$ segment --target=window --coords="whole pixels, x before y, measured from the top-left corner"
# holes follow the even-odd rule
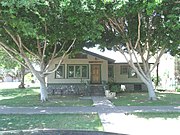
[[[137,78],[137,74],[134,69],[133,69],[129,67],[128,77],[131,78]]]
[[[68,78],[88,78],[88,65],[68,65]]]
[[[64,65],[63,65],[59,66],[60,67],[56,70],[55,75],[56,80],[57,79],[64,78]],[[56,66],[57,66],[57,65],[56,64]]]
[[[68,77],[73,78],[74,76],[74,66],[68,66]]]
[[[80,78],[81,76],[81,67],[79,66],[75,66],[75,78]]]
[[[126,65],[122,65],[120,68],[120,74],[128,74],[128,66]]]
[[[110,78],[114,78],[114,66],[113,65],[109,65],[108,68],[108,77]]]
[[[88,78],[88,66],[82,66],[82,78]]]

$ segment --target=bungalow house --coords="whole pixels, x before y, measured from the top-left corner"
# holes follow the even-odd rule
[[[51,74],[47,77],[47,82],[48,92],[54,94],[61,94],[63,95],[68,94],[89,95],[104,95],[104,90],[109,89],[108,86],[108,82],[112,82],[119,85],[125,85],[127,91],[128,90],[147,90],[146,86],[143,83],[134,71],[134,70],[130,68],[126,62],[117,63],[115,60],[101,55],[88,50],[83,50],[82,52],[72,56],[70,55],[65,57],[62,63],[58,69],[55,73]],[[56,58],[50,68],[53,69],[58,64],[59,58]]]

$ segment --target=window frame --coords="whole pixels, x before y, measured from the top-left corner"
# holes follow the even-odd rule
[[[127,65],[120,65],[120,74],[123,75],[127,75],[129,70],[129,66]],[[126,72],[124,72],[124,68],[126,68]]]
[[[70,79],[83,79],[81,78],[85,79],[88,79],[89,77],[89,65],[87,64],[68,64],[67,67],[67,78]],[[70,77],[69,74],[69,67],[72,66],[74,71],[73,72],[73,77]],[[84,65],[85,66],[87,67],[87,70],[86,75],[88,76],[84,77],[83,76],[83,70],[82,70]],[[78,67],[80,67],[80,76],[77,76],[76,73],[76,67],[80,66]]]
[[[128,78],[137,78],[137,74],[133,68],[129,67],[128,72]],[[133,77],[132,72],[132,70],[135,74]]]
[[[64,79],[65,77],[65,65],[63,64],[61,64],[55,72],[55,79]],[[60,67],[62,67],[63,76],[58,78],[57,76],[57,72]],[[57,65],[59,64],[55,64],[55,68]]]

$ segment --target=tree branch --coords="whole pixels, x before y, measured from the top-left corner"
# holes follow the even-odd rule
[[[119,22],[114,18],[115,19],[108,18],[110,25],[112,29],[119,33],[121,33],[121,35],[125,40],[126,37],[124,31],[125,33],[123,26],[124,23],[119,21]],[[113,20],[114,20],[114,21],[113,22]]]
[[[57,66],[55,68],[48,72],[44,73],[44,75],[46,75],[50,74],[54,72],[58,69],[62,62],[64,58],[70,50],[74,44],[76,40],[76,38],[75,38],[69,47],[65,52],[59,61]]]
[[[42,62],[44,59],[47,46],[47,39],[45,38],[43,49],[42,56]],[[47,26],[45,21],[45,27],[44,25],[45,29],[45,35],[47,35]]]
[[[141,16],[139,12],[138,15],[138,37],[135,44],[135,50],[138,45],[140,40],[140,35],[141,37],[140,33],[141,21]]]
[[[38,38],[37,40],[37,47],[39,55],[40,58],[42,55],[40,43]]]
[[[34,53],[30,50],[22,43],[23,47],[28,53],[37,58],[40,59],[38,55]]]
[[[0,42],[0,45],[5,52],[12,58],[21,65],[25,67],[26,68],[28,68],[27,65],[24,65],[26,64],[22,62],[15,56],[13,54],[17,55],[21,55],[18,53],[14,53],[14,51],[10,48],[6,46],[8,45],[3,44],[5,43]]]
[[[116,49],[123,55],[127,62],[129,61],[126,55],[125,56],[125,51],[120,47],[117,46],[119,45],[115,45]]]
[[[46,67],[45,66],[45,71],[48,70],[48,69],[55,57],[55,54],[57,49],[57,45],[55,43],[55,45],[51,58],[48,63]]]
[[[18,47],[19,45],[19,44],[15,37],[13,36],[9,30],[7,30],[3,25],[3,27],[7,33],[13,40]]]

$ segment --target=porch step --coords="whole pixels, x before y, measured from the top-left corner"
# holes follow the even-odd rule
[[[103,85],[89,85],[90,92],[91,96],[105,96],[105,94],[104,90]]]

